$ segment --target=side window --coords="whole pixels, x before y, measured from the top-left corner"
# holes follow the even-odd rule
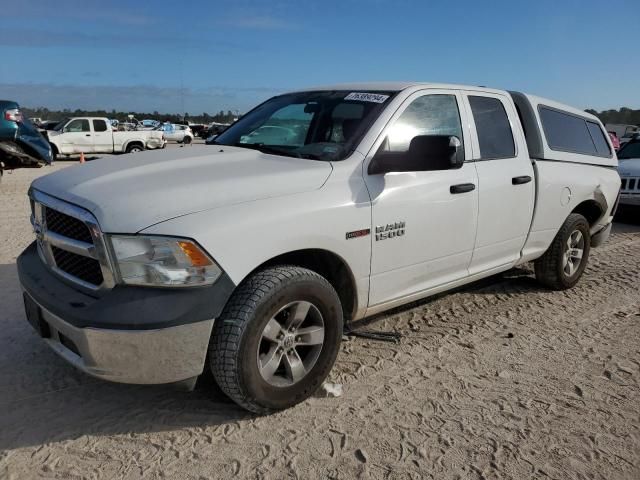
[[[407,152],[412,139],[417,136],[427,135],[450,136],[456,136],[460,141],[462,151],[463,139],[460,116],[457,102],[454,95],[440,94],[423,95],[413,101],[389,129],[387,137],[378,151],[383,152]]]
[[[90,132],[89,120],[83,119],[77,119],[72,121],[63,129],[67,132]]]
[[[480,150],[480,158],[484,160],[490,159],[511,158],[515,156],[515,146],[513,136],[507,114],[501,101],[495,98],[478,96],[468,96],[477,132]]]
[[[588,155],[599,155],[610,156],[609,148],[604,139],[601,131],[597,132],[588,125],[590,123],[598,130],[600,130],[599,126],[593,122],[588,122],[582,117],[565,112],[559,111],[548,107],[540,106],[539,112],[547,143],[552,150],[563,151]]]
[[[100,119],[96,119],[94,120],[93,121],[93,127],[95,132],[102,132],[107,131],[107,125],[105,121]]]
[[[625,159],[640,158],[640,142],[634,142],[632,143],[628,143],[618,151],[618,159]]]
[[[595,145],[598,154],[604,156],[610,156],[611,153],[608,142],[606,140],[603,132],[599,125],[595,122],[587,121],[587,126],[592,139]]]

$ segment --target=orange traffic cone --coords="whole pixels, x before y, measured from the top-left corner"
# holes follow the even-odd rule
[[[82,151],[80,154],[80,160],[79,160],[81,164],[84,164],[85,163],[85,159],[84,154]]]

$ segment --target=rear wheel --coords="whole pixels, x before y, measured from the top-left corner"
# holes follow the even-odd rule
[[[186,144],[190,144],[192,140],[190,136],[185,136],[183,140],[183,143]]]
[[[128,145],[126,149],[126,153],[135,153],[139,152],[144,151],[144,149],[141,145],[137,144],[132,144],[134,145]]]
[[[551,289],[560,290],[571,288],[577,283],[586,267],[590,250],[590,228],[586,218],[579,214],[570,214],[555,237],[553,242],[545,254],[535,262],[535,273],[538,281]]]
[[[215,323],[209,350],[209,363],[216,381],[225,394],[245,409],[258,413],[266,413],[290,407],[305,400],[321,386],[335,362],[341,341],[343,320],[341,304],[336,292],[326,279],[314,272],[297,266],[281,266],[266,269],[253,274],[238,288]]]

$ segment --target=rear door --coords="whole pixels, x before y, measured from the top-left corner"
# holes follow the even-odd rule
[[[466,91],[464,96],[465,107],[474,126],[472,137],[475,164],[478,176],[479,190],[479,205],[478,226],[473,256],[469,269],[470,275],[514,263],[519,257],[530,228],[535,200],[535,186],[533,166],[527,150],[524,136],[513,103],[506,96],[481,92]]]
[[[93,130],[94,152],[109,153],[113,151],[113,138],[111,130],[108,127],[106,120],[102,119],[92,119]]]
[[[90,121],[87,119],[73,119],[64,127],[61,140],[61,153],[66,154],[81,153],[88,153],[93,152],[93,135],[91,130]]]

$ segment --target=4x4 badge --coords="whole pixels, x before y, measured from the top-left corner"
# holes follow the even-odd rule
[[[366,236],[370,234],[370,229],[361,229],[363,230],[359,230],[348,232],[346,234],[346,240],[350,239],[355,238]]]

